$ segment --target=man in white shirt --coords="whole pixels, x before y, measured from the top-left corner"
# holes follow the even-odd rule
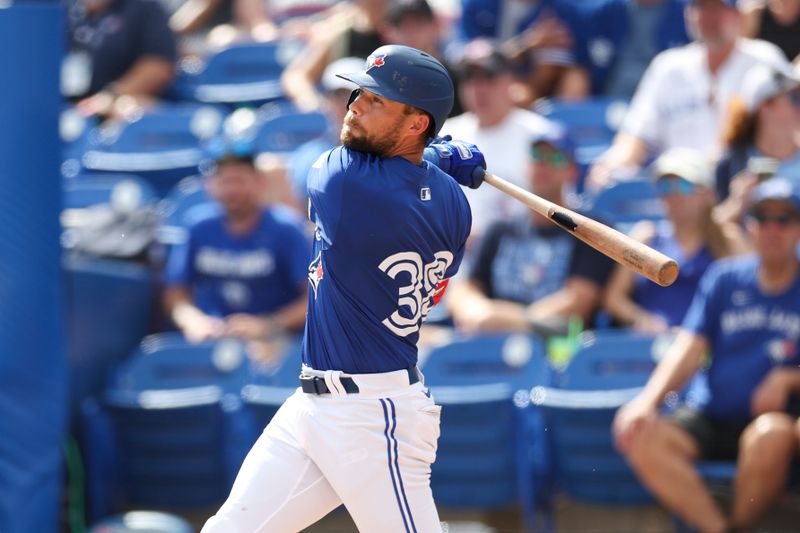
[[[780,49],[770,43],[741,37],[742,16],[736,8],[736,0],[690,0],[685,10],[687,28],[694,42],[684,46],[667,50],[656,56],[641,79],[622,127],[610,148],[594,163],[587,180],[587,188],[596,190],[618,179],[634,176],[651,157],[669,148],[688,147],[705,152],[712,162],[719,157],[722,121],[730,98],[738,93],[748,71],[755,65],[766,63],[781,69],[790,68]]]
[[[514,80],[510,61],[503,55],[496,42],[480,38],[467,43],[456,66],[460,81],[459,92],[462,103],[468,111],[447,121],[442,130],[441,135],[449,134],[462,140],[480,145],[487,161],[491,162],[490,171],[518,185],[527,187],[526,170],[528,164],[531,138],[551,128],[551,122],[535,113],[515,107],[510,90]],[[491,222],[500,219],[508,219],[528,211],[526,207],[503,193],[490,187],[483,187],[479,189],[465,189],[473,214],[471,240],[480,236]]]

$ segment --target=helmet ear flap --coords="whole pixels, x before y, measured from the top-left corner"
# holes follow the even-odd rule
[[[356,99],[360,93],[360,88],[355,88],[351,93],[346,106],[346,109],[350,110],[349,109],[351,105]]]

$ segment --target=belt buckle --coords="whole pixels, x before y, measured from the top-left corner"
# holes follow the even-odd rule
[[[312,376],[312,381],[314,390],[317,395],[325,394],[329,392],[325,383],[324,379],[316,376]],[[319,386],[320,382],[323,384],[323,390],[320,390]]]

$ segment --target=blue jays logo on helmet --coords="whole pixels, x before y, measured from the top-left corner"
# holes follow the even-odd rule
[[[381,67],[385,65],[386,54],[382,53],[374,53],[367,58],[366,71],[368,71],[374,67]]]

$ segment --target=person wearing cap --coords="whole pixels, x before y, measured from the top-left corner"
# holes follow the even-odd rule
[[[739,94],[730,103],[723,132],[723,138],[727,150],[716,166],[716,190],[721,203],[716,209],[716,215],[720,220],[737,222],[741,220],[753,189],[758,182],[775,174],[791,177],[800,183],[800,71],[784,70],[763,65],[753,69],[745,81]]]
[[[603,301],[604,308],[616,323],[644,333],[659,334],[681,324],[702,275],[713,261],[745,250],[745,245],[712,217],[712,209],[716,202],[712,170],[702,153],[688,148],[674,148],[660,155],[652,166],[651,173],[654,179],[655,188],[663,206],[666,220],[661,223],[642,221],[632,228],[631,235],[638,240],[676,260],[680,266],[678,278],[668,289],[661,287],[617,264],[607,285]]]
[[[694,41],[686,45],[663,51],[654,58],[641,79],[621,127],[608,150],[598,157],[589,170],[586,185],[588,190],[596,191],[614,182],[634,178],[653,155],[674,147],[696,148],[714,162],[720,157],[722,119],[730,99],[739,92],[750,70],[756,65],[767,64],[780,68],[788,68],[788,62],[781,51],[773,43],[740,37],[742,19],[734,0],[690,0],[683,12],[688,30]]]
[[[202,219],[189,228],[186,241],[172,248],[166,264],[164,302],[167,314],[190,342],[200,342],[228,336],[255,341],[264,340],[284,332],[298,332],[304,324],[307,293],[306,270],[309,257],[309,245],[302,219],[289,209],[281,206],[262,207],[261,181],[254,166],[253,155],[248,144],[215,139],[214,169],[207,179],[208,192],[221,208],[221,214]]]
[[[432,307],[443,297],[448,281],[459,270],[471,224],[470,208],[460,186],[479,187],[487,164],[478,148],[465,142],[436,138],[454,102],[453,84],[445,67],[428,53],[405,46],[389,45],[375,49],[359,72],[338,75],[354,84],[340,136],[341,145],[321,154],[310,170],[307,182],[309,219],[316,225],[307,274],[309,292],[297,391],[286,400],[247,455],[225,503],[204,525],[203,533],[256,532],[285,533],[301,531],[344,503],[360,532],[399,531],[439,532],[441,528],[430,486],[431,465],[436,457],[440,410],[417,367],[419,330]]]
[[[526,169],[528,165],[530,148],[529,139],[547,129],[551,122],[534,112],[517,107],[514,103],[511,93],[515,80],[511,63],[497,42],[481,38],[470,42],[464,47],[462,55],[454,67],[460,82],[458,88],[466,113],[450,118],[445,124],[442,133],[452,135],[480,146],[483,152],[493,163],[493,173],[519,186],[527,187]],[[480,189],[466,191],[473,213],[472,240],[478,240],[492,222],[524,215],[528,212],[528,208],[510,197],[492,188],[485,187]]]
[[[751,528],[771,508],[785,487],[791,463],[800,448],[800,426],[796,401],[800,394],[800,263],[796,251],[800,241],[800,194],[791,182],[776,177],[757,186],[747,220],[756,254],[719,260],[706,271],[676,338],[639,395],[617,412],[613,427],[616,443],[639,477],[660,502],[702,533],[713,533]],[[698,460],[737,461],[732,510],[727,517],[715,502],[693,463]],[[663,401],[673,406],[684,386],[705,363],[706,394],[691,395],[668,416],[658,413]]]
[[[447,302],[457,329],[467,334],[535,330],[561,331],[573,316],[590,325],[613,265],[610,259],[568,234],[544,217],[530,211],[518,217],[494,222],[477,245],[467,279],[453,286]],[[527,167],[530,188],[532,192],[559,205],[569,206],[569,193],[574,187],[579,172],[574,155],[574,146],[564,127],[554,122],[550,128],[532,137],[529,147]]]

